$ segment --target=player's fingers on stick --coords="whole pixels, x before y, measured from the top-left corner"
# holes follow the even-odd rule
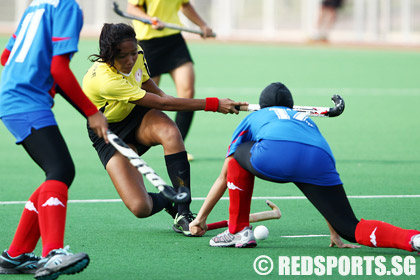
[[[224,113],[225,114],[230,113],[230,114],[234,113],[238,114],[238,110],[235,107],[235,106],[237,102],[234,102],[233,100],[226,98],[228,99],[220,99],[220,107],[219,105],[220,112]]]
[[[207,27],[205,27],[202,29],[203,33],[202,37],[204,38],[208,38],[212,36],[213,32],[212,29],[206,26]]]
[[[192,235],[197,236],[202,236],[205,232],[200,226],[196,225],[190,225],[190,231]]]
[[[218,110],[219,112],[224,114],[231,113],[231,101],[228,99],[219,99],[219,105]]]
[[[102,137],[103,137],[106,144],[109,144],[109,142],[107,134],[107,128],[103,128],[102,131]]]
[[[244,106],[249,105],[248,102],[233,102],[232,104],[233,108],[233,112],[236,114],[240,114],[239,113],[241,106]]]

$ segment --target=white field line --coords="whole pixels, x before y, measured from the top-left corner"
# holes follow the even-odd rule
[[[293,235],[289,236],[281,236],[279,237],[286,238],[306,238],[321,237],[330,237],[330,235]]]
[[[420,195],[373,195],[369,196],[348,196],[349,198],[356,199],[373,199],[396,198],[420,198]],[[88,200],[69,200],[68,203],[109,203],[122,202],[121,199],[92,199]],[[253,200],[292,200],[307,199],[303,196],[291,196],[289,197],[253,197]],[[329,237],[329,235],[316,235],[310,234],[312,235],[291,235],[279,236],[282,238],[310,238],[325,237]],[[27,201],[0,201],[0,205],[6,205],[25,204]],[[192,198],[192,200],[202,201],[206,199],[203,197],[196,198]],[[222,197],[221,200],[228,200],[228,197]]]
[[[397,198],[420,198],[420,195],[367,195],[363,196],[348,196],[348,198],[353,199],[374,199]],[[89,199],[85,200],[69,200],[68,203],[109,203],[122,202],[122,199]],[[251,199],[256,200],[297,200],[306,199],[306,196],[281,196],[279,197],[254,197]],[[25,204],[27,201],[0,201],[0,205],[6,205]],[[198,201],[204,201],[206,197],[196,197],[191,200]],[[222,197],[221,200],[228,200],[228,197]]]

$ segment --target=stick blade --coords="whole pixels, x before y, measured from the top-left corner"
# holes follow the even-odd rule
[[[114,1],[113,4],[113,9],[115,13],[121,16],[122,14],[121,15],[121,10],[119,9],[119,5],[118,3]]]
[[[175,203],[185,203],[189,201],[190,197],[190,193],[188,189],[184,187],[181,187],[177,193],[172,187],[171,187],[167,185],[162,185],[158,187],[159,191],[169,200]]]
[[[345,103],[343,98],[340,95],[336,94],[331,97],[331,100],[335,103],[335,107],[331,108],[329,111],[327,116],[330,117],[336,117],[340,115],[344,112],[345,107]]]

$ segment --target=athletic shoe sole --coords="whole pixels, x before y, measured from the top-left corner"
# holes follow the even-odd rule
[[[40,268],[35,275],[35,279],[40,280],[52,280],[57,279],[60,275],[67,274],[75,274],[83,271],[88,265],[90,261],[89,256],[84,253],[77,253],[79,254],[72,255],[69,259],[64,261],[63,263],[56,267],[57,271],[52,271],[52,269],[46,268],[44,269]]]
[[[253,248],[257,246],[257,245],[256,241],[252,240],[253,241],[248,241],[250,242],[243,244],[239,244],[241,243],[235,244],[236,249],[237,248]]]
[[[20,270],[12,269],[0,268],[0,274],[33,274],[35,273],[37,269],[36,268],[31,270]]]
[[[221,244],[216,243],[211,240],[210,245],[212,247],[228,247],[245,248],[255,248],[257,245],[256,241],[251,241],[247,243],[241,244],[243,243],[236,243],[238,244],[233,243],[229,243]]]

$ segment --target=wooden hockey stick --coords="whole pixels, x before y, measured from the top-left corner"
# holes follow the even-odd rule
[[[249,214],[249,222],[252,223],[268,220],[275,219],[280,219],[281,217],[281,212],[278,206],[269,200],[266,200],[267,205],[273,210],[254,213]],[[212,230],[220,228],[228,227],[228,222],[227,220],[223,220],[218,222],[207,224],[208,230]]]

